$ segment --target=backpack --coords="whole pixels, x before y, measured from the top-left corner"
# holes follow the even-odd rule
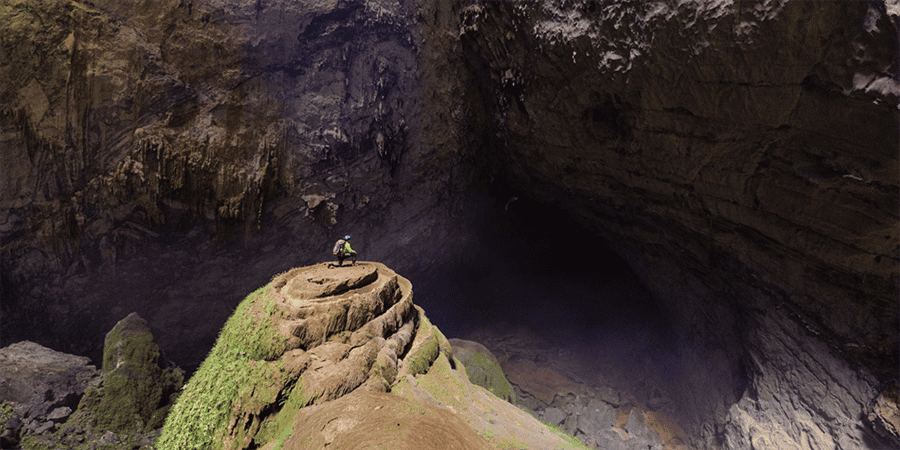
[[[343,251],[344,245],[346,241],[342,239],[339,239],[335,244],[333,248],[332,254],[335,256],[339,256],[341,255]]]

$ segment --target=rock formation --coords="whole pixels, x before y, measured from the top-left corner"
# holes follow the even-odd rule
[[[2,400],[12,406],[13,417],[6,421],[5,448],[21,447],[30,449],[73,448],[96,448],[97,443],[112,446],[102,448],[149,448],[156,437],[175,395],[183,386],[184,374],[181,369],[173,366],[162,356],[144,319],[132,312],[107,333],[102,371],[87,364],[88,358],[60,353],[29,342],[16,344],[0,350],[4,362],[2,372]],[[10,425],[26,423],[22,431]]]
[[[469,383],[464,366],[455,360],[449,342],[412,301],[412,284],[380,263],[363,262],[353,266],[332,268],[325,264],[297,268],[280,275],[245,299],[224,327],[213,350],[189,382],[169,416],[156,448],[165,449],[208,448],[317,448],[340,444],[355,448],[373,448],[381,444],[393,448],[447,448],[448,442],[458,442],[461,448],[506,448],[515,441],[533,448],[558,448],[567,443],[531,416],[485,390]]]
[[[607,242],[635,269],[678,327],[676,358],[684,364],[671,397],[695,448],[786,446],[852,448],[898,447],[889,419],[898,362],[898,118],[898,8],[895,1],[526,2],[353,0],[328,2],[236,1],[41,0],[0,4],[0,171],[4,339],[32,339],[72,353],[99,355],[100,333],[133,310],[169,333],[157,339],[178,363],[196,367],[241,293],[263,283],[271,273],[319,260],[344,229],[367,237],[362,254],[439,284],[441,271],[478,237],[473,225],[512,196],[559,208]]]
[[[898,117],[897,6],[883,3],[705,2],[676,6],[664,2],[588,3],[583,4],[482,2],[464,8],[461,37],[470,66],[490,75],[478,77],[480,111],[498,148],[494,164],[518,194],[563,204],[622,254],[664,304],[686,340],[678,355],[686,366],[677,400],[684,408],[681,415],[696,447],[756,448],[893,447],[859,424],[876,395],[896,376],[898,364]]]
[[[110,431],[117,432],[148,431],[160,428],[174,399],[184,384],[184,373],[161,354],[146,321],[135,313],[131,313],[108,332],[105,341],[101,383],[93,389],[89,389],[79,405],[75,419],[87,426],[95,433]]]
[[[449,342],[453,348],[453,358],[465,366],[468,377],[472,383],[483,387],[499,397],[512,403],[516,403],[515,392],[504,374],[499,362],[491,351],[478,342],[450,338]]]
[[[689,438],[680,425],[681,419],[677,404],[673,403],[667,375],[674,368],[668,360],[669,348],[657,341],[663,337],[653,334],[655,340],[599,338],[588,353],[577,352],[564,342],[554,343],[530,330],[519,328],[490,327],[478,330],[470,336],[491,349],[514,388],[519,406],[527,409],[543,422],[558,427],[591,447],[609,450],[650,449],[689,450]],[[627,357],[644,360],[629,363]]]
[[[89,358],[61,353],[28,341],[24,341],[0,349],[0,405],[3,409],[0,437],[0,448],[17,448],[21,437],[51,432],[72,414],[89,385],[98,379],[99,373],[95,366],[89,364]]]
[[[89,2],[45,0],[0,6],[3,57],[0,66],[2,106],[2,262],[6,337],[16,340],[38,333],[55,347],[77,353],[100,352],[83,341],[102,342],[102,335],[123,315],[135,310],[159,328],[181,331],[157,338],[180,364],[197,365],[239,297],[277,272],[322,259],[334,238],[352,229],[365,256],[420,270],[441,263],[455,245],[462,193],[471,171],[458,166],[460,147],[451,121],[441,105],[456,94],[445,81],[448,61],[442,56],[438,65],[418,65],[418,54],[425,54],[412,5],[389,2],[269,2],[165,1],[153,3],[114,0]],[[31,319],[46,309],[58,312],[39,322]],[[108,308],[124,297],[132,300],[122,309]],[[66,338],[88,329],[78,342]],[[206,350],[190,350],[199,341]],[[190,302],[182,294],[193,290]]]

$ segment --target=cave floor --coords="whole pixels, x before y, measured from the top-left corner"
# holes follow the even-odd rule
[[[508,379],[516,388],[518,404],[529,409],[541,420],[577,437],[589,446],[603,448],[630,448],[640,443],[671,449],[687,449],[688,437],[679,423],[677,408],[668,391],[665,374],[671,369],[671,358],[660,330],[649,327],[624,337],[618,333],[605,333],[595,330],[571,332],[563,329],[553,333],[524,326],[501,323],[472,330],[463,338],[481,343],[491,350],[498,359]]]

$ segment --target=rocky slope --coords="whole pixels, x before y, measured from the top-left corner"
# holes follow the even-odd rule
[[[898,446],[890,415],[898,357],[898,49],[897,2],[625,2],[237,1],[92,1],[41,0],[0,4],[0,127],[3,339],[31,338],[64,351],[98,356],[103,331],[131,311],[138,311],[158,332],[158,341],[179,364],[195,367],[243,292],[263,283],[271,273],[320,260],[334,238],[347,232],[365,236],[364,254],[432,283],[479,234],[470,226],[489,216],[478,194],[519,198],[555,206],[610,243],[650,287],[678,329],[671,395],[692,446],[700,448],[791,447],[873,448]]]
[[[213,350],[178,399],[155,446],[161,449],[210,448],[324,448],[331,445],[343,448],[509,448],[513,445],[531,448],[575,448],[525,412],[468,381],[466,370],[453,356],[449,342],[412,301],[412,284],[380,263],[363,262],[356,266],[332,268],[322,264],[294,269],[277,277],[245,299],[225,326]]]

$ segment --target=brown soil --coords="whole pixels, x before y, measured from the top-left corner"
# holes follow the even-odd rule
[[[304,408],[298,412],[292,434],[286,438],[281,448],[285,450],[316,449],[320,448],[337,449],[354,449],[439,450],[460,449],[487,450],[492,448],[464,422],[448,410],[385,393],[358,390],[339,399],[319,405]],[[263,449],[273,449],[277,443],[273,443]]]

